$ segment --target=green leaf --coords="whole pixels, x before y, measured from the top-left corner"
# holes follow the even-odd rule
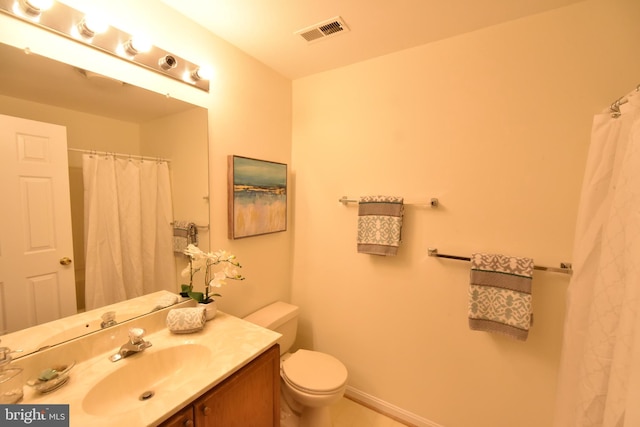
[[[201,292],[188,292],[189,297],[190,297],[199,302],[203,302],[204,300],[204,294]]]

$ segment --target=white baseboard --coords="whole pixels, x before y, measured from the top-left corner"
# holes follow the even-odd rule
[[[347,385],[345,396],[350,399],[362,404],[374,410],[397,420],[410,426],[421,427],[443,427],[443,426],[402,409],[389,403]]]

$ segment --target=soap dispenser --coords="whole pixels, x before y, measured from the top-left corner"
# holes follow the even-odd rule
[[[22,368],[11,366],[10,364],[12,360],[11,355],[12,351],[6,347],[0,347],[0,404],[14,404],[20,402],[23,398],[23,393]]]

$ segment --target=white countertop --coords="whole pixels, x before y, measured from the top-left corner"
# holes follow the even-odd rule
[[[142,352],[116,362],[111,362],[108,357],[120,348],[123,331],[83,338],[85,347],[103,348],[106,340],[109,350],[82,360],[76,359],[78,364],[71,370],[69,382],[59,389],[48,394],[38,394],[29,386],[24,387],[25,394],[23,404],[70,404],[70,427],[126,426],[131,427],[157,425],[238,370],[276,343],[280,335],[276,333],[219,311],[216,317],[205,325],[203,330],[190,334],[172,334],[165,328],[146,336],[146,340],[152,343],[151,347]],[[82,402],[93,386],[115,371],[169,347],[195,344],[206,347],[211,354],[189,367],[177,362],[175,366],[164,367],[167,376],[174,376],[177,381],[167,381],[156,388],[154,397],[145,401],[136,400],[106,416],[88,412]],[[67,363],[79,355],[88,354],[84,349],[60,348],[48,357],[46,362],[42,360],[25,370],[25,377],[45,368],[44,363]],[[135,390],[136,383],[125,385]],[[128,327],[138,327],[133,320]],[[104,395],[105,402],[112,396]],[[91,343],[88,339],[103,341]],[[167,316],[165,312],[156,316]]]

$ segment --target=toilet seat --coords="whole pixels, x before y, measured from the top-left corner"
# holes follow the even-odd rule
[[[332,356],[324,353],[301,349],[291,355],[290,357],[283,361],[281,370],[283,379],[291,386],[306,393],[313,394],[332,394],[341,389],[346,383],[348,374],[346,368],[339,360]]]

